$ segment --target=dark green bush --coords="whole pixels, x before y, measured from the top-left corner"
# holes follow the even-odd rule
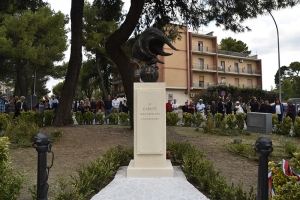
[[[126,112],[122,112],[120,113],[119,114],[119,120],[121,125],[125,126],[129,126],[130,124],[130,118],[129,114],[125,113]]]
[[[180,120],[180,116],[179,118],[178,113],[173,112],[169,112],[167,113],[166,114],[166,125],[169,126],[176,126],[179,120]]]
[[[211,113],[208,113],[207,118],[207,120],[205,126],[203,127],[204,131],[204,132],[208,133],[212,133],[214,129],[214,121],[213,117]]]
[[[215,127],[217,128],[221,128],[221,124],[223,116],[223,114],[221,113],[217,113],[214,115]]]
[[[109,119],[107,120],[109,120],[109,124],[114,125],[118,125],[118,114],[116,113],[113,113],[109,114],[109,115],[105,117],[105,120]]]
[[[104,122],[104,118],[103,113],[100,113],[98,112],[95,117],[95,124],[100,124],[101,126]]]
[[[75,118],[77,122],[79,125],[83,125],[84,123],[84,119],[81,111],[77,111],[76,114]]]
[[[95,114],[93,112],[87,111],[89,112],[84,113],[83,117],[84,121],[85,124],[88,125],[93,124],[93,120],[95,119]]]
[[[244,123],[245,115],[241,113],[237,114],[235,116],[237,128],[243,130],[244,128]]]
[[[24,176],[25,174],[23,172],[15,173],[13,168],[11,166],[11,159],[8,151],[9,139],[6,137],[0,137],[0,199],[3,200],[15,200],[19,197],[23,182],[24,182]]]
[[[54,118],[54,111],[52,110],[45,110],[44,112],[45,122],[45,126],[50,126],[51,125]]]
[[[193,125],[194,125],[195,121],[194,115],[193,115],[190,113],[185,113],[183,114],[184,118],[184,125],[185,127],[189,127]]]

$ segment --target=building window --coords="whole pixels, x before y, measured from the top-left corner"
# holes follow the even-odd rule
[[[253,88],[251,87],[253,87],[252,83],[252,79],[247,79],[247,87]]]
[[[238,73],[239,72],[238,63],[234,63],[234,72]]]
[[[247,64],[247,73],[253,74],[252,73],[252,65],[251,64]]]
[[[221,77],[221,79],[220,83],[222,84],[226,84],[226,77]]]
[[[198,51],[203,51],[203,41],[198,41]]]
[[[204,67],[204,59],[200,58],[199,59],[199,69],[202,69],[203,71]]]
[[[235,78],[235,86],[239,86],[239,78]]]
[[[204,85],[204,76],[199,76],[199,87],[202,87],[203,89]]]

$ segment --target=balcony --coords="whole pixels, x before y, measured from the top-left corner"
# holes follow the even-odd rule
[[[245,75],[250,75],[261,76],[261,70],[252,70],[252,69],[250,70],[242,68],[236,68],[229,66],[230,67],[218,66],[218,72],[221,73],[229,73]]]
[[[193,87],[197,89],[205,89],[209,87],[210,86],[212,86],[217,85],[213,82],[195,82],[197,83],[193,83]]]
[[[125,96],[125,91],[123,90],[119,90],[121,91],[115,91],[113,92],[113,96],[115,96],[115,95],[119,97],[124,96]]]
[[[251,88],[262,89],[262,86],[260,85],[255,85],[241,84],[235,85],[237,84],[233,84],[222,82],[224,83],[220,82],[219,81],[218,85],[222,85],[233,86],[243,88]]]
[[[193,45],[192,47],[192,51],[196,52],[205,53],[211,53],[215,54],[216,52],[216,48],[215,48],[204,46]]]
[[[215,66],[205,65],[193,64],[193,70],[200,71],[211,71],[216,72],[217,67]]]
[[[252,58],[257,59],[257,55],[253,55],[244,53],[231,51],[223,50],[218,50],[218,54],[233,56],[238,57]]]

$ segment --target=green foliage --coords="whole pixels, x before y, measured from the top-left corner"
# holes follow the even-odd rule
[[[272,125],[273,129],[276,129],[276,127],[279,123],[278,119],[278,115],[276,114],[272,114]]]
[[[69,122],[69,124],[72,125],[74,124],[73,114],[74,114],[72,110],[70,113]]]
[[[213,117],[211,113],[208,113],[207,118],[207,120],[205,126],[203,127],[204,131],[204,132],[208,133],[212,133],[214,129],[214,121]]]
[[[100,112],[96,113],[95,120],[95,124],[100,124],[101,126],[104,122],[104,118],[103,113],[98,113]]]
[[[228,114],[226,117],[227,127],[230,129],[235,129],[236,128],[235,115],[233,114]]]
[[[291,163],[290,163],[292,168],[298,170],[296,171],[300,171],[300,153],[296,153],[298,152],[294,153],[293,158],[290,159]]]
[[[297,144],[289,142],[286,142],[288,143],[284,143],[286,144],[284,145],[286,153],[290,155],[292,158],[297,150]]]
[[[5,130],[9,119],[8,120],[8,115],[4,113],[0,113],[0,132]]]
[[[21,116],[25,121],[29,122],[33,122],[37,124],[38,126],[42,126],[43,124],[41,113],[37,111],[37,112],[30,110],[26,112],[24,111],[21,112]]]
[[[54,118],[54,111],[52,110],[46,110],[44,111],[45,121],[45,126],[50,126],[51,125]]]
[[[58,141],[63,137],[64,133],[62,131],[58,130],[54,130],[54,131],[50,133],[50,134],[51,141],[55,142],[53,141]]]
[[[184,125],[185,127],[189,127],[193,125],[195,120],[193,115],[190,113],[185,113],[183,114],[184,118]]]
[[[57,96],[61,96],[62,90],[63,84],[64,86],[64,81],[62,82],[60,82],[56,84],[56,85],[52,87],[52,93],[56,95]]]
[[[87,111],[89,112],[85,112],[83,115],[84,123],[87,125],[93,124],[93,120],[95,119],[95,114],[93,112]]]
[[[215,127],[217,128],[221,128],[221,124],[223,116],[223,114],[221,113],[217,113],[214,115]]]
[[[198,113],[194,115],[195,118],[194,123],[196,127],[202,127],[206,119],[199,113]]]
[[[128,113],[122,112],[118,114],[120,115],[119,116],[120,124],[124,126],[129,126],[130,124],[130,117]]]
[[[116,113],[113,113],[109,114],[109,115],[105,117],[105,120],[109,119],[107,120],[109,120],[109,124],[114,125],[118,125],[118,114]]]
[[[289,98],[294,96],[294,92],[292,87],[292,83],[291,83],[290,79],[286,78],[287,79],[284,79],[281,85],[282,93],[282,99],[284,100],[288,100]]]
[[[23,188],[22,185],[24,181],[24,176],[25,174],[23,172],[15,173],[13,168],[11,166],[11,158],[9,154],[9,149],[8,147],[9,143],[9,139],[6,137],[0,137],[0,189],[0,199],[7,200],[15,200],[19,197],[21,189]]]
[[[59,200],[85,199],[93,192],[97,192],[106,186],[111,180],[114,176],[120,166],[127,166],[133,157],[133,149],[125,149],[121,146],[117,146],[108,150],[105,155],[102,156],[88,164],[82,164],[77,170],[77,176],[72,176],[72,180],[68,182],[66,181],[60,180],[60,194],[54,199]]]
[[[233,38],[229,37],[228,38],[222,39],[220,44],[221,48],[221,50],[225,50],[229,51],[238,52],[248,55],[251,54],[251,51],[248,51],[248,47],[246,43],[242,42],[241,40],[237,40]]]
[[[167,113],[166,114],[166,125],[169,126],[176,126],[179,120],[180,120],[180,116],[179,118],[178,113],[173,112],[169,112]]]
[[[183,170],[188,180],[193,183],[194,186],[203,192],[207,194],[208,198],[213,199],[227,200],[228,199],[254,200],[256,198],[253,192],[253,188],[249,194],[242,191],[242,186],[241,184],[236,187],[233,184],[230,186],[227,185],[225,178],[220,176],[220,171],[215,171],[212,163],[208,161],[204,160],[204,156],[202,152],[198,150],[195,146],[193,146],[187,142],[183,143],[172,142],[167,144],[167,150],[171,152],[173,161],[181,164]]]
[[[237,126],[237,128],[243,130],[244,128],[244,123],[245,115],[241,113],[237,114],[235,116],[236,121],[235,122]]]
[[[38,134],[39,130],[39,129],[38,125],[33,122],[28,122],[24,119],[22,117],[18,117],[16,120],[8,123],[7,126],[5,134],[10,140],[12,143],[16,143],[17,145],[18,146],[23,147],[27,147],[32,146],[33,141],[34,137]]]
[[[295,136],[294,134],[295,137],[300,137],[300,117],[296,117],[294,125],[294,132]]]
[[[83,125],[84,123],[84,119],[81,111],[77,111],[76,114],[75,118],[77,122],[79,125]]]
[[[287,136],[290,135],[291,130],[292,126],[292,119],[289,117],[283,117],[282,120],[282,122],[278,124],[277,125],[276,132],[275,132],[276,134],[285,135]]]

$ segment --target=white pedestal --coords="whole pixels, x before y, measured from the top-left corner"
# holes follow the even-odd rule
[[[134,83],[134,160],[131,161],[127,169],[127,177],[173,177],[174,171],[170,161],[166,159],[166,114],[165,83]]]

